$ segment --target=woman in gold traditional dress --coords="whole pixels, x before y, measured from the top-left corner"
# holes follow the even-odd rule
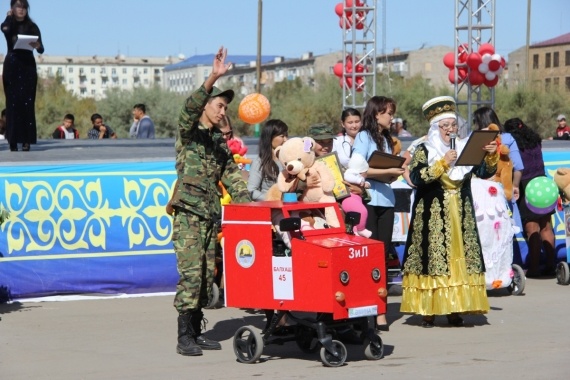
[[[417,147],[409,167],[411,180],[416,187],[413,210],[403,263],[403,290],[401,312],[423,315],[422,327],[434,327],[435,315],[446,315],[450,324],[454,326],[463,326],[462,313],[485,313],[489,310],[484,273],[485,269],[476,223],[471,190],[471,177],[473,173],[480,178],[489,178],[495,173],[498,160],[497,145],[494,141],[483,148],[487,153],[480,166],[453,166],[465,145],[466,140],[456,140],[454,149],[450,148],[451,134],[457,133],[457,122],[454,98],[447,96],[435,98],[425,103],[422,110],[430,125],[426,141]]]

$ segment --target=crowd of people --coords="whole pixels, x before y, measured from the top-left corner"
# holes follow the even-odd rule
[[[383,96],[373,96],[367,101],[363,113],[353,108],[342,110],[338,128],[325,124],[314,124],[307,129],[305,135],[313,139],[315,156],[321,156],[335,152],[344,171],[344,182],[351,194],[339,202],[344,211],[358,211],[363,222],[354,230],[363,236],[382,241],[386,250],[391,245],[395,200],[391,184],[403,176],[415,191],[410,225],[401,268],[403,275],[401,313],[421,316],[422,327],[434,327],[436,315],[444,315],[451,326],[463,326],[463,314],[488,312],[483,251],[476,221],[477,194],[472,194],[471,179],[493,179],[499,162],[498,142],[492,139],[484,147],[484,159],[477,165],[456,167],[455,163],[465,147],[469,131],[456,139],[464,120],[458,118],[454,98],[445,96],[428,100],[421,109],[430,128],[403,153],[397,137],[409,137],[402,119],[394,118],[397,108],[396,100]],[[221,48],[215,56],[212,72],[203,85],[188,98],[180,114],[176,164],[178,179],[168,210],[175,214],[173,241],[177,255],[180,278],[174,304],[179,313],[177,352],[183,355],[200,355],[204,349],[219,349],[219,344],[204,337],[200,328],[213,279],[211,271],[215,264],[213,233],[216,215],[220,208],[215,190],[220,180],[235,202],[264,201],[284,169],[275,152],[288,140],[289,128],[284,120],[272,119],[264,122],[259,142],[259,156],[255,157],[245,178],[223,142],[236,137],[227,125],[227,106],[233,99],[233,90],[221,91],[213,85],[227,71],[226,50]],[[482,106],[473,113],[474,130],[483,130],[494,124],[498,126],[502,144],[509,147],[509,156],[512,161],[513,207],[520,207],[526,237],[529,242],[529,277],[552,273],[555,259],[550,215],[537,215],[523,206],[524,188],[532,178],[545,175],[541,152],[540,137],[519,119],[509,119],[503,127],[493,109]],[[369,168],[368,161],[375,151],[406,156],[404,167],[385,169]],[[389,331],[389,324],[384,315],[377,315],[376,330]],[[539,265],[543,249],[546,255],[546,268],[541,273]]]

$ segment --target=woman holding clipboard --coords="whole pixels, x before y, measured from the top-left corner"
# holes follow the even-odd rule
[[[488,178],[495,173],[499,157],[496,142],[492,141],[482,148],[487,153],[479,166],[454,166],[465,145],[465,140],[458,140],[455,149],[451,148],[453,134],[457,133],[456,106],[453,97],[445,96],[435,98],[425,103],[422,110],[430,125],[426,141],[418,146],[409,167],[411,180],[416,187],[413,209],[404,255],[401,312],[422,315],[422,327],[434,327],[435,315],[446,315],[449,323],[454,326],[463,326],[462,313],[485,313],[490,309],[486,294],[484,262],[477,228],[470,183],[473,173],[482,178]]]
[[[11,151],[18,151],[17,144],[22,144],[22,151],[30,151],[30,144],[36,144],[37,136],[35,114],[35,103],[37,80],[37,70],[33,50],[35,49],[42,55],[44,49],[39,28],[29,17],[29,2],[25,0],[11,0],[11,9],[7,12],[7,16],[1,26],[7,42],[7,54],[3,64],[3,82],[6,101],[6,138],[9,142]],[[17,43],[19,35],[28,37],[35,36],[38,40],[21,45]]]
[[[392,240],[392,234],[394,222],[394,216],[395,196],[390,184],[404,173],[404,168],[379,169],[369,168],[366,175],[371,186],[368,190],[371,199],[366,206],[368,213],[368,217],[366,221],[366,229],[372,232],[371,239],[383,241],[385,249],[385,255]],[[374,96],[367,101],[363,116],[362,128],[355,138],[351,160],[359,155],[368,161],[372,155],[376,151],[392,154],[394,146],[390,133],[390,125],[396,110],[396,104],[393,99],[382,96]],[[378,315],[377,320],[377,329],[385,332],[389,329],[385,315]]]

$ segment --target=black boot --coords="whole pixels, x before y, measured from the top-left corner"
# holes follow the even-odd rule
[[[191,314],[187,313],[183,314],[181,313],[178,317],[178,343],[176,349],[177,353],[182,355],[189,356],[198,356],[203,354],[201,348],[197,344],[194,337],[195,333],[192,326],[191,319]]]
[[[196,344],[201,348],[205,350],[221,350],[221,344],[206,337],[202,334],[201,329],[201,324],[204,319],[203,317],[204,315],[200,308],[199,310],[192,312],[192,316],[191,320],[192,326],[194,332],[194,336]]]

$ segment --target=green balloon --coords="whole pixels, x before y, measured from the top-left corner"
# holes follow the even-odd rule
[[[537,208],[546,208],[551,206],[557,202],[559,193],[558,188],[554,181],[546,177],[536,177],[528,183],[525,189],[525,196],[528,204]]]

